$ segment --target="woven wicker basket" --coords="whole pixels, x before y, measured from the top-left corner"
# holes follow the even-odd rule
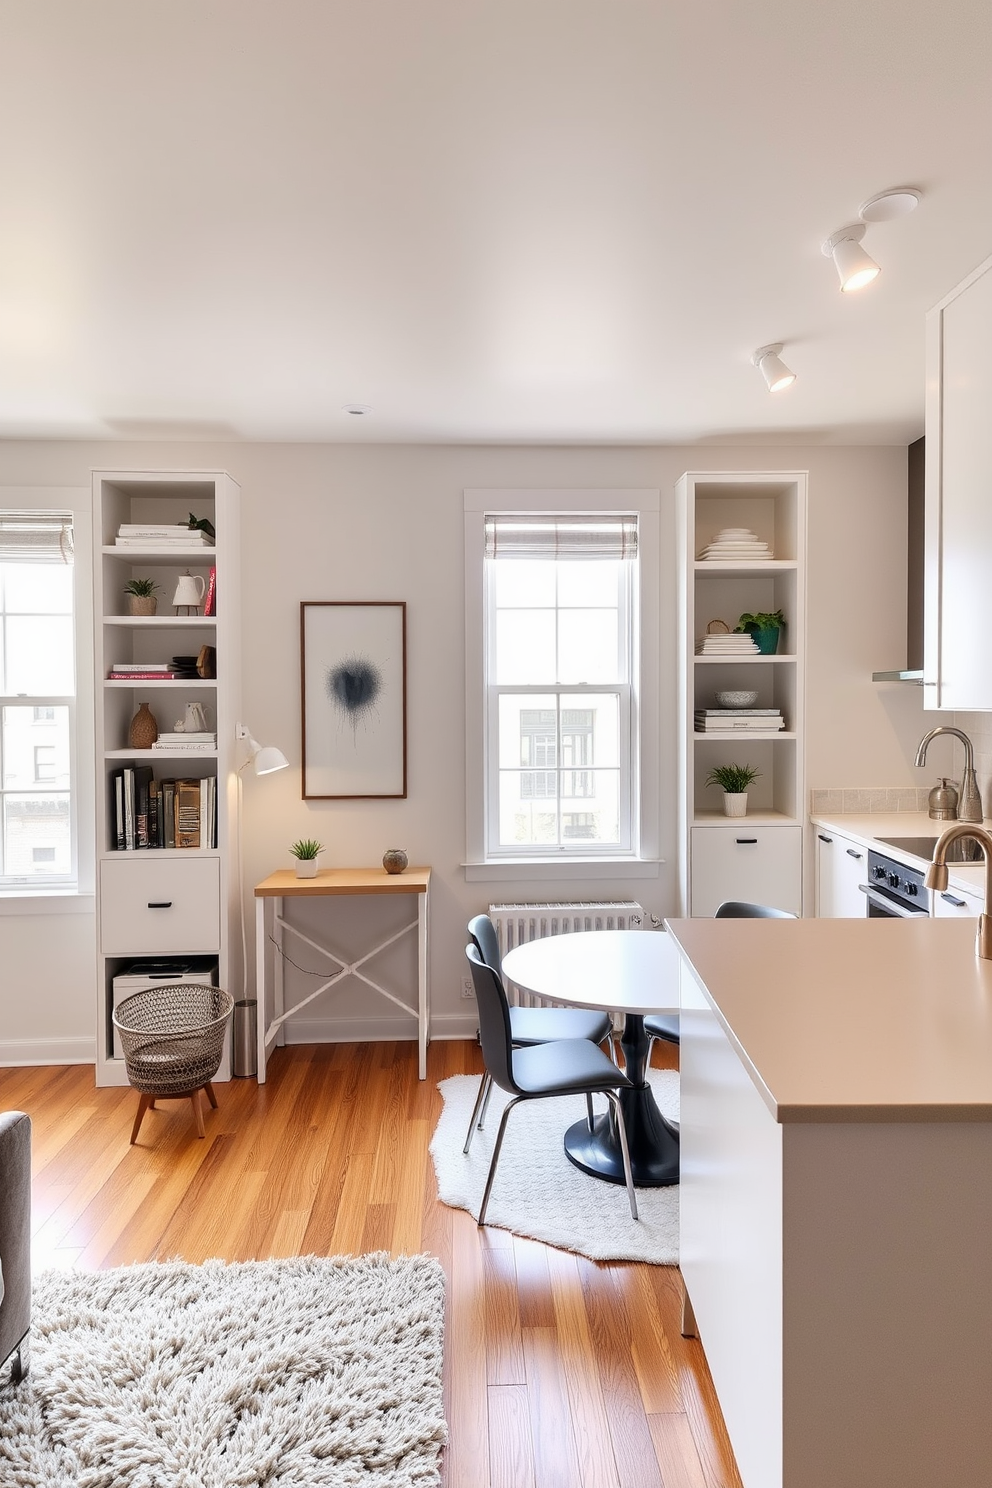
[[[122,1000],[113,1013],[113,1023],[119,1032],[130,1085],[138,1091],[160,1097],[188,1093],[211,1081],[219,1068],[227,1025],[232,1015],[235,1000],[229,992],[210,985],[192,983],[158,985],[137,992]]]

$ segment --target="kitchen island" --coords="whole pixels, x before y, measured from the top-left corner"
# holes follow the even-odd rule
[[[921,920],[675,920],[667,923],[681,956],[681,1263],[689,1306],[708,1358],[745,1488],[976,1488],[992,1475],[992,963],[975,957],[975,921]]]

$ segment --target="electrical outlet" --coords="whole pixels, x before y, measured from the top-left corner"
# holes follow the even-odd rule
[[[475,999],[474,987],[471,975],[467,975],[462,978],[461,985],[461,999]]]

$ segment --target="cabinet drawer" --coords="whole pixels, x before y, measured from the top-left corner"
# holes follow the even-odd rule
[[[759,903],[800,915],[802,907],[802,829],[797,826],[769,827],[748,827],[746,819],[729,827],[693,828],[691,834],[691,915],[697,917],[712,916],[721,902],[731,900]]]
[[[185,861],[130,854],[118,860],[104,860],[101,865],[101,948],[103,955],[219,951],[220,942],[220,888],[218,859],[195,858]]]
[[[949,888],[946,892],[932,891],[932,910],[934,917],[969,917],[976,918],[983,912],[983,900],[954,888]]]

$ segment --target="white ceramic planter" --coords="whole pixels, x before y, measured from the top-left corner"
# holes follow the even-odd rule
[[[725,792],[723,797],[724,809],[724,814],[729,817],[744,817],[746,813],[748,796],[747,792],[737,793]]]
[[[297,860],[296,865],[296,876],[299,878],[312,878],[316,877],[318,870],[318,859],[309,859],[307,860]]]

